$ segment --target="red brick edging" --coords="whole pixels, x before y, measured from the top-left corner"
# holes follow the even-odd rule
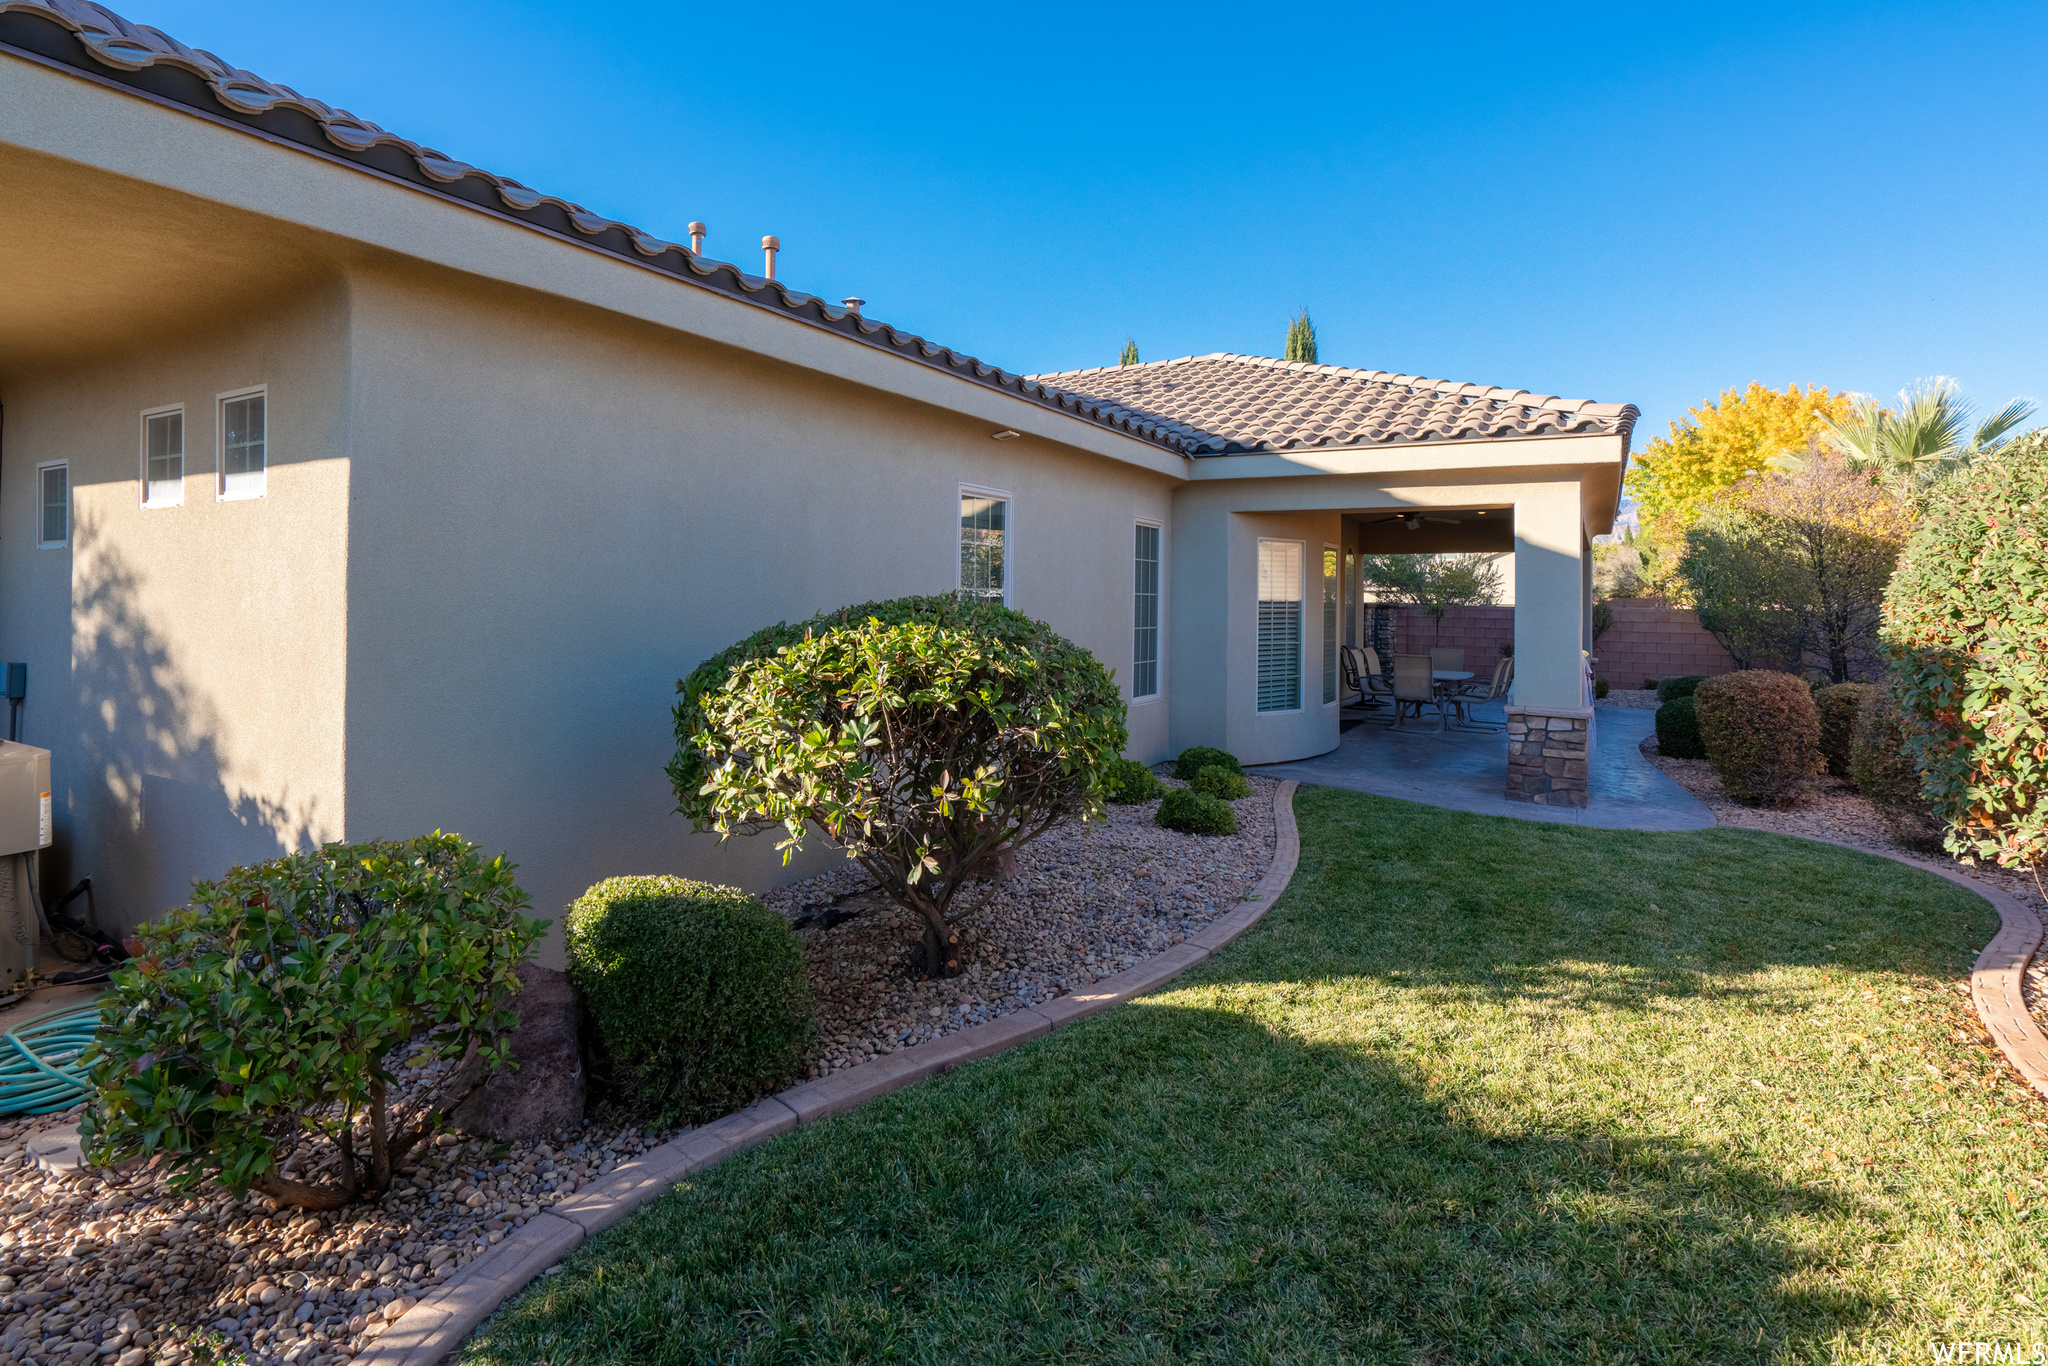
[[[461,1344],[493,1311],[587,1238],[618,1222],[691,1173],[789,1131],[1013,1046],[1158,988],[1243,933],[1266,914],[1289,884],[1299,859],[1299,836],[1291,805],[1297,781],[1286,780],[1275,793],[1276,841],[1273,862],[1244,907],[1221,916],[1182,944],[1088,988],[785,1090],[733,1115],[698,1128],[619,1167],[601,1182],[540,1214],[413,1306],[354,1358],[355,1366],[434,1366]]]

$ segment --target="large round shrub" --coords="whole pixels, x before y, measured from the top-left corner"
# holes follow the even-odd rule
[[[1151,768],[1140,761],[1128,759],[1119,759],[1112,762],[1105,771],[1103,787],[1105,800],[1114,804],[1139,804],[1159,797],[1164,790],[1163,785]]]
[[[680,683],[674,718],[678,748],[668,770],[680,810],[699,832],[750,833],[782,826],[785,861],[815,827],[864,866],[885,893],[923,919],[925,932],[911,965],[923,975],[955,975],[965,967],[961,938],[948,917],[954,895],[1021,845],[1070,819],[1103,815],[1102,779],[1126,746],[1125,707],[1109,674],[1092,655],[1039,622],[994,603],[957,594],[869,603],[762,631],[706,662]]]
[[[1827,765],[1827,772],[1846,781],[1850,778],[1853,736],[1859,714],[1868,699],[1879,690],[1874,684],[1844,683],[1824,687],[1813,695],[1820,725],[1820,748]]]
[[[612,1081],[629,1089],[650,1114],[664,1122],[693,1122],[730,1112],[785,1085],[798,1071],[813,1033],[813,1015],[801,943],[784,919],[739,890],[668,875],[611,878],[592,887],[567,910],[568,974],[585,999]]]
[[[1215,796],[1189,788],[1177,788],[1169,791],[1163,799],[1154,822],[1164,828],[1184,833],[1207,835],[1228,835],[1236,833],[1237,825],[1234,811],[1226,802]]]
[[[1797,676],[1769,670],[1745,670],[1704,680],[1693,695],[1703,745],[1725,791],[1734,799],[1749,805],[1786,806],[1807,790],[1826,764],[1819,751],[1819,720],[1810,689]]]
[[[521,914],[528,903],[506,858],[486,859],[460,836],[438,833],[406,841],[339,844],[231,870],[220,881],[195,883],[191,903],[135,930],[140,951],[113,975],[100,1032],[84,1056],[96,1094],[80,1127],[89,1154],[102,1166],[152,1156],[182,1190],[214,1177],[240,1195],[251,1188],[303,1208],[335,1208],[385,1189],[395,1165],[506,1056],[506,1039],[519,1020],[505,1005],[520,990],[516,972],[547,925]],[[387,1104],[393,1050],[423,1037],[440,1059],[464,1059],[400,1126]],[[334,1179],[315,1183],[279,1173],[275,1149],[287,1136],[300,1146],[304,1176],[329,1161]]]
[[[1937,483],[1926,495],[1923,519],[1908,543],[1885,597],[1882,632],[1892,691],[1905,722],[1906,741],[1923,776],[1923,793],[1948,829],[1949,851],[2010,866],[2037,866],[2048,858],[2048,432],[2036,431],[1978,459]]]
[[[1853,787],[1876,805],[1888,832],[1898,843],[1928,852],[1939,851],[1943,841],[1943,826],[1921,793],[1922,776],[1907,743],[1907,733],[1899,712],[1887,688],[1872,688],[1859,711],[1852,735],[1849,775]]]
[[[1654,722],[1659,753],[1665,757],[1680,759],[1705,759],[1707,755],[1701,739],[1695,699],[1691,694],[1662,704],[1655,713]]]

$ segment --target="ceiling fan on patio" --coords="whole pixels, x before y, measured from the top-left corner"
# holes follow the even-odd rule
[[[1425,522],[1432,522],[1453,525],[1461,524],[1462,519],[1421,513],[1408,513],[1380,519],[1368,525],[1379,525],[1395,522],[1401,522],[1407,530],[1412,532],[1421,530]]]

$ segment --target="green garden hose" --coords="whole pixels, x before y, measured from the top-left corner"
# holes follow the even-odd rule
[[[100,1010],[96,1005],[46,1016],[6,1032],[0,1046],[0,1117],[47,1114],[80,1103],[91,1091],[77,1059],[99,1028]]]

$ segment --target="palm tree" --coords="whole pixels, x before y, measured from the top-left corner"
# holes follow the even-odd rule
[[[2029,400],[2015,399],[1970,431],[1971,405],[1961,397],[1956,381],[1937,376],[1900,393],[1897,412],[1883,407],[1868,395],[1854,395],[1850,416],[1840,421],[1825,419],[1822,441],[1858,468],[1874,472],[1887,481],[1909,489],[1921,487],[1946,470],[1999,449],[2035,411]],[[1781,468],[1804,463],[1797,455],[1775,462]]]

